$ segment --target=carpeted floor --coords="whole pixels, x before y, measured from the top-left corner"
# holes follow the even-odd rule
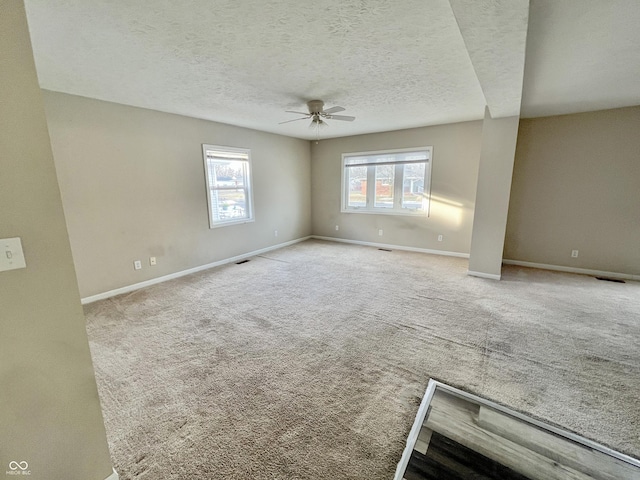
[[[506,266],[500,282],[466,276],[467,260],[317,241],[308,241],[262,255],[240,265],[232,264],[85,306],[87,327],[114,465],[121,479],[392,479],[428,379],[432,377],[574,431],[636,457],[640,456],[640,283],[607,283],[590,277]]]

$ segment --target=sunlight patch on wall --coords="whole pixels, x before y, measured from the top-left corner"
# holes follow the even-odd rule
[[[431,199],[430,218],[442,224],[457,228],[461,227],[463,222],[463,216],[464,204],[442,197],[436,195],[432,195]]]

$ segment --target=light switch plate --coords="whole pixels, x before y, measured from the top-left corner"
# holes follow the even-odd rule
[[[26,268],[26,264],[22,248],[20,236],[14,238],[0,239],[0,271],[5,271],[17,269]]]

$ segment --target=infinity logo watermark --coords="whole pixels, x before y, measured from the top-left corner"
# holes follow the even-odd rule
[[[27,469],[29,466],[27,461],[22,461],[18,462],[16,461],[12,461],[8,463],[9,469],[6,473],[8,475],[31,475],[31,471]]]

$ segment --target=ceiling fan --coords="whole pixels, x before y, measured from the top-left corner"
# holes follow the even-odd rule
[[[317,128],[328,124],[324,121],[327,119],[332,120],[351,121],[355,120],[355,117],[343,115],[335,115],[335,113],[340,112],[346,109],[340,106],[334,106],[324,111],[324,102],[321,100],[312,100],[307,102],[309,113],[294,111],[285,111],[288,113],[292,113],[299,114],[304,116],[296,119],[280,122],[280,124],[288,123],[301,120],[311,119],[310,128]]]

